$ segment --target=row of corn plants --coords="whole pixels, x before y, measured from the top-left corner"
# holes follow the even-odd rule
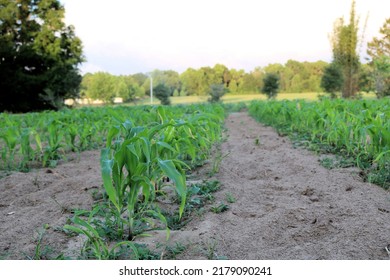
[[[207,158],[214,142],[219,141],[221,137],[221,128],[225,110],[219,106],[187,106],[185,107],[157,107],[149,112],[149,122],[141,124],[130,118],[126,119],[118,117],[116,124],[111,126],[107,133],[105,147],[101,152],[101,169],[106,200],[91,211],[82,211],[76,212],[71,224],[64,227],[65,230],[86,236],[87,240],[84,247],[83,258],[112,259],[118,258],[124,251],[133,251],[131,258],[138,258],[137,247],[133,241],[136,237],[144,235],[146,231],[165,228],[169,239],[169,227],[166,219],[156,202],[156,198],[164,194],[165,181],[169,178],[170,186],[174,188],[178,202],[177,209],[181,218],[185,209],[188,192],[186,182],[186,175],[196,161]]]
[[[84,108],[77,110],[65,110],[58,112],[53,112],[33,113],[20,115],[4,114],[0,114],[0,170],[27,170],[32,166],[46,166],[55,165],[58,160],[65,157],[68,152],[79,152],[104,146],[108,132],[112,127],[124,122],[128,119],[132,119],[138,125],[143,125],[151,122],[155,118],[157,107],[124,107],[114,107]],[[175,107],[171,110],[175,117],[189,112],[198,110],[202,106],[198,104],[198,107],[184,106]],[[209,106],[205,105],[199,110],[211,110]]]
[[[367,178],[371,182],[376,183],[387,189],[390,187],[390,99],[380,100],[324,100],[320,102],[288,101],[252,102],[249,107],[250,114],[259,121],[275,127],[282,132],[305,140],[310,143],[334,153],[340,154],[353,160],[357,166],[368,171]]]

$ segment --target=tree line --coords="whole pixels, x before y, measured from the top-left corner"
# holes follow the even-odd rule
[[[226,91],[231,94],[249,94],[260,93],[264,85],[264,79],[268,73],[274,73],[278,75],[280,88],[279,91],[288,93],[321,92],[321,78],[324,70],[328,63],[322,61],[312,62],[299,62],[294,60],[290,60],[283,64],[270,64],[264,67],[257,67],[253,71],[247,72],[233,68],[229,68],[222,64],[217,64],[213,67],[202,67],[198,69],[190,68],[181,73],[171,70],[155,70],[147,74],[143,73],[139,73],[132,75],[124,75],[116,76],[106,72],[88,73],[84,75],[81,85],[81,96],[86,98],[97,99],[107,102],[112,102],[115,97],[121,97],[125,101],[132,101],[150,94],[150,76],[152,79],[154,87],[163,84],[168,88],[170,96],[204,96],[208,95],[212,85],[219,84],[223,85]]]

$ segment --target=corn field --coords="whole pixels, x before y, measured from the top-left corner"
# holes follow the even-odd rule
[[[90,108],[18,115],[0,114],[0,147],[1,155],[0,172],[16,170],[26,172],[32,168],[53,167],[61,160],[66,160],[69,155],[87,150],[100,150],[100,168],[102,183],[97,193],[102,197],[88,210],[75,208],[61,230],[69,236],[80,235],[85,240],[79,259],[112,259],[125,258],[134,259],[145,258],[145,253],[136,240],[155,230],[164,230],[168,241],[171,230],[176,230],[182,226],[192,210],[214,197],[210,194],[219,189],[219,182],[208,182],[204,185],[187,183],[194,169],[210,158],[212,148],[222,141],[223,122],[228,111],[239,111],[246,108],[243,104],[223,106],[219,104],[201,104],[199,105],[164,107],[158,106],[130,107],[126,106]],[[289,135],[296,145],[303,145],[319,152],[336,154],[352,160],[353,164],[362,169],[366,179],[386,189],[390,188],[390,100],[324,100],[320,102],[290,101],[254,101],[248,107],[250,115],[262,123],[275,127],[281,135]],[[219,164],[226,155],[216,153],[213,168],[214,173],[218,172]],[[221,203],[210,208],[216,214],[228,209],[227,204]],[[260,146],[261,139],[256,138],[255,146]],[[230,195],[229,204],[236,200]]]
[[[0,114],[0,151],[1,155],[0,170],[18,170],[27,171],[32,167],[45,167],[55,165],[59,159],[66,158],[66,154],[70,152],[79,152],[98,148],[105,144],[107,136],[113,127],[128,126],[133,123],[137,126],[148,125],[152,123],[161,122],[161,118],[173,118],[185,122],[188,115],[197,112],[206,116],[207,113],[223,115],[222,108],[213,108],[207,104],[203,106],[188,106],[162,110],[155,107],[120,107],[84,108],[77,110],[66,110],[58,112],[31,113],[22,115]]]
[[[138,250],[132,242],[135,237],[150,229],[165,228],[169,238],[169,229],[167,220],[155,202],[157,197],[163,194],[162,188],[165,180],[169,178],[177,195],[178,209],[178,220],[183,216],[187,202],[186,174],[194,166],[207,159],[213,144],[221,139],[222,125],[225,114],[223,107],[216,105],[199,105],[193,106],[159,107],[136,107],[88,108],[36,114],[12,115],[2,114],[0,131],[2,163],[2,170],[19,170],[26,171],[35,166],[54,166],[58,160],[63,159],[71,152],[79,152],[90,149],[101,149],[100,165],[103,182],[103,192],[107,199],[101,204],[97,204],[92,211],[77,210],[70,223],[64,226],[64,232],[84,235],[87,239],[83,254],[84,258],[103,259],[116,258],[119,251],[124,248],[133,252],[132,258],[138,258]]]

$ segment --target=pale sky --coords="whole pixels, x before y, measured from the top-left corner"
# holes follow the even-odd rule
[[[88,61],[81,66],[82,73],[88,72],[105,71],[115,74],[133,74],[139,72],[148,72],[156,69],[183,72],[189,67],[198,68],[205,66],[212,67],[220,62],[230,68],[243,69],[249,72],[258,66],[262,67],[270,63],[284,63],[289,59],[304,61],[331,60],[332,54],[328,36],[332,31],[334,22],[339,16],[348,20],[352,0],[61,0],[66,10],[66,23],[75,26],[77,35],[83,42],[85,55]],[[361,56],[365,57],[365,45],[374,36],[378,36],[380,27],[384,24],[386,17],[390,17],[390,0],[356,0],[356,10],[360,18],[360,31],[362,31],[367,14],[369,15]]]

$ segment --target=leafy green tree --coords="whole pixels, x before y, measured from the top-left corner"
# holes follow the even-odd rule
[[[378,98],[390,95],[390,18],[388,18],[383,25],[380,30],[381,38],[374,37],[371,42],[368,43],[368,47],[367,51],[371,59],[369,65],[371,66],[372,80],[376,94]]]
[[[90,77],[89,85],[86,94],[88,98],[95,100],[100,100],[107,103],[112,103],[117,96],[118,88],[116,84],[116,80],[115,77],[108,73],[104,72],[97,72]],[[123,91],[123,86],[122,89]]]
[[[175,89],[172,96],[177,97],[181,96],[180,95],[180,92],[176,89]]]
[[[145,90],[144,88],[139,86],[132,76],[122,76],[114,78],[116,79],[116,96],[122,98],[124,102],[131,102],[137,100],[135,99],[140,99],[145,96]]]
[[[159,99],[162,105],[170,105],[171,103],[170,99],[171,93],[171,91],[169,87],[164,84],[158,84],[157,86],[153,88],[153,92],[156,97],[157,98]]]
[[[226,86],[224,87],[228,87],[230,82],[231,77],[229,69],[224,65],[222,64],[216,64],[213,68],[215,75],[216,75],[217,83],[222,83]]]
[[[136,84],[140,87],[142,87],[145,82],[148,78],[148,76],[142,73],[135,73],[137,74],[131,75],[131,77]]]
[[[390,18],[387,18],[384,23],[380,30],[381,37],[377,38],[378,37],[374,37],[371,42],[368,43],[368,47],[367,52],[370,57],[374,59],[383,56],[390,56]]]
[[[223,85],[225,84],[212,84],[209,89],[209,94],[210,96],[208,100],[209,102],[214,103],[219,102],[221,97],[225,95],[228,91],[228,89]]]
[[[239,91],[245,93],[255,93],[259,92],[260,85],[259,87],[258,82],[258,80],[253,73],[253,72],[249,73],[245,73],[242,78],[242,83],[240,83],[239,87]]]
[[[0,87],[3,93],[0,97],[0,111],[26,112],[33,110],[58,109],[62,107],[66,98],[73,98],[78,96],[81,77],[77,68],[84,59],[82,52],[82,43],[75,35],[73,26],[66,26],[64,22],[64,8],[58,0],[0,0]]]
[[[233,94],[238,93],[239,88],[238,85],[238,81],[234,79],[232,79],[229,84],[229,92]]]
[[[183,85],[186,89],[188,95],[200,95],[199,92],[200,92],[200,88],[202,81],[201,73],[199,71],[192,68],[188,68],[187,70],[183,72],[180,76],[180,79]]]
[[[373,78],[375,87],[375,91],[378,98],[384,97],[386,96],[390,96],[390,57],[388,56],[383,55],[383,56],[376,58],[373,62]]]
[[[86,73],[82,78],[81,84],[80,87],[80,98],[87,98],[88,93],[87,93],[89,86],[90,88],[91,80],[93,80],[93,74],[91,73]]]
[[[350,20],[348,25],[345,24],[343,18],[339,18],[335,23],[333,33],[331,39],[333,50],[333,62],[339,65],[343,73],[343,78],[342,97],[346,98],[350,98],[355,96],[358,89],[359,69],[360,65],[359,56],[357,51],[358,39],[358,20],[355,11],[355,1],[352,1],[352,4],[350,14]]]
[[[374,92],[375,90],[373,76],[373,70],[371,65],[369,64],[362,64],[359,76],[359,88],[361,91],[368,92]]]
[[[275,73],[267,73],[263,80],[264,84],[262,90],[262,92],[266,94],[269,100],[270,99],[276,98],[279,88],[279,80],[280,80],[279,76]]]
[[[170,70],[165,70],[163,71],[155,69],[151,74],[151,75],[153,79],[153,83],[158,85],[159,84],[163,84],[168,87],[170,91],[170,95],[172,95],[175,90],[180,90],[181,84],[179,75],[176,71]],[[150,83],[150,81],[148,78],[148,82]]]
[[[322,75],[321,86],[325,92],[329,93],[332,98],[336,98],[337,96],[337,92],[340,92],[343,86],[344,82],[343,74],[341,69],[339,65],[336,63],[331,63],[330,65],[325,68],[323,76]]]

